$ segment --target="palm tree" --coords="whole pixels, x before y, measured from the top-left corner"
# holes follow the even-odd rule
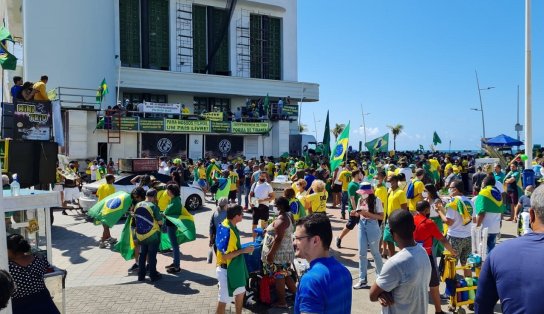
[[[299,132],[302,133],[308,131],[308,128],[306,124],[300,124],[299,127]]]
[[[394,147],[394,151],[396,151],[396,140],[397,136],[401,133],[404,127],[404,126],[400,124],[397,124],[393,126],[389,125],[386,126],[391,130],[392,135],[393,133]]]
[[[335,126],[332,130],[332,132],[335,137],[335,141],[336,141],[338,137],[343,131],[346,126],[345,124],[335,124]]]

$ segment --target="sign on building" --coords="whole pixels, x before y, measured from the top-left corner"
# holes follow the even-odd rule
[[[48,141],[51,139],[52,119],[52,107],[50,102],[19,102],[14,105],[14,113],[13,117],[14,121],[14,138],[18,139],[33,140]]]

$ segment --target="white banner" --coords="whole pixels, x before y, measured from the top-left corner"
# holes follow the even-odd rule
[[[144,112],[147,113],[153,113],[172,114],[180,114],[181,112],[181,104],[160,103],[144,102]]]

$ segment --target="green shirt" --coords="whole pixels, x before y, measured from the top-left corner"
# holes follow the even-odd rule
[[[505,177],[505,173],[501,171],[501,172],[497,174],[496,172],[493,172],[495,179],[495,180],[501,182],[499,183],[504,183]]]
[[[352,181],[351,181],[348,186],[348,191],[347,189],[348,197],[348,212],[351,212],[352,208],[352,204],[351,199],[352,196],[355,197],[355,204],[357,204],[359,200],[360,196],[361,195],[357,193],[358,188],[359,190],[360,185],[358,182]]]

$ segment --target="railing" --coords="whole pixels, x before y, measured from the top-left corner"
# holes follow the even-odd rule
[[[100,104],[96,102],[96,97],[97,89],[80,88],[66,87],[57,87],[56,90],[57,94],[57,98],[60,102],[63,108],[79,108],[84,109],[97,110],[100,108]]]

